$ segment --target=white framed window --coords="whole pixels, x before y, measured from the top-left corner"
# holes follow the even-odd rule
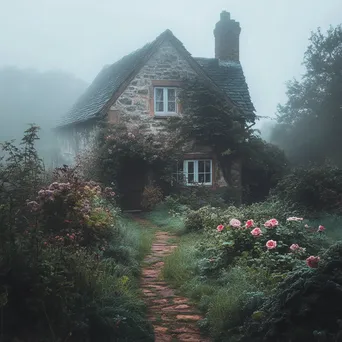
[[[212,185],[212,160],[209,159],[205,160],[184,160],[184,164],[183,168],[185,183],[188,186],[199,184],[208,185]]]
[[[177,112],[177,107],[176,88],[174,87],[155,87],[154,90],[154,110],[156,115],[169,115],[176,114]]]

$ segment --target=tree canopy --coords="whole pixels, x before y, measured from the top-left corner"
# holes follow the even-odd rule
[[[338,166],[342,166],[342,156],[339,150],[342,140],[342,25],[330,28],[325,34],[319,29],[311,35],[309,45],[305,53],[303,63],[305,67],[305,72],[300,80],[295,79],[287,83],[287,103],[278,106],[277,119],[277,124],[273,129],[271,141],[283,148],[292,163],[297,165],[310,163],[322,164],[329,160]]]

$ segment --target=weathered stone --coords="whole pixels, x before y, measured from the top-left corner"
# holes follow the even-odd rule
[[[131,105],[132,103],[132,99],[127,97],[122,97],[124,98],[120,98],[119,102],[124,105]]]

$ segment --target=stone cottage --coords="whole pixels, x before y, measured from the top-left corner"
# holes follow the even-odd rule
[[[152,42],[135,51],[109,66],[104,67],[85,92],[74,105],[58,127],[57,131],[63,146],[63,155],[71,162],[77,153],[90,144],[92,137],[96,131],[97,123],[105,117],[111,125],[120,120],[121,115],[138,115],[153,124],[154,121],[180,114],[181,110],[177,100],[178,90],[181,86],[181,80],[193,77],[200,77],[204,79],[224,95],[231,107],[237,108],[246,121],[253,122],[255,117],[255,110],[251,100],[248,88],[239,59],[239,38],[241,30],[239,23],[231,19],[230,13],[223,11],[214,29],[215,45],[215,58],[198,58],[192,56],[170,30],[166,30]],[[185,153],[182,169],[187,187],[199,183],[211,187],[217,187],[226,185],[219,168],[210,149],[193,147]],[[238,170],[231,170],[238,175]],[[239,179],[235,177],[238,184]]]

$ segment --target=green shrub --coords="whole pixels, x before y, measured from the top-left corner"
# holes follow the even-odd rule
[[[53,182],[47,186],[42,186],[45,179],[41,164],[33,145],[36,134],[35,129],[29,129],[24,137],[22,148],[18,148],[9,143],[3,145],[8,158],[0,167],[0,179],[4,181],[0,190],[0,279],[1,339],[5,341],[13,341],[17,339],[27,341],[64,341],[68,339],[75,341],[111,341],[140,340],[153,341],[153,329],[146,319],[144,303],[139,300],[137,278],[140,272],[138,262],[146,251],[146,246],[142,247],[140,240],[146,242],[146,238],[131,238],[128,233],[129,229],[124,228],[115,206],[114,194],[111,188],[103,188],[94,182],[86,182],[77,175],[77,170],[64,167],[55,171]]]
[[[162,201],[163,197],[163,195],[162,191],[160,187],[151,185],[152,186],[145,186],[142,196],[142,200],[141,204],[142,208],[148,211],[150,211],[155,208],[157,204],[158,204]]]
[[[260,315],[260,319],[251,319],[246,322],[245,327],[246,336],[240,341],[267,341],[275,341],[284,342],[291,341],[295,342],[306,341],[324,341],[331,342],[340,340],[342,309],[339,304],[342,299],[340,288],[342,284],[342,247],[341,243],[337,243],[329,248],[325,253],[321,255],[321,261],[319,267],[313,270],[300,268],[288,276],[278,287],[273,295],[269,297],[259,309]]]
[[[204,229],[204,227],[201,215],[197,212],[195,211],[189,211],[187,215],[185,221],[185,230],[188,232],[198,231]]]
[[[336,167],[326,165],[321,167],[301,168],[295,169],[281,180],[273,192],[276,197],[286,202],[291,203],[299,210],[311,214],[316,214],[322,212],[342,214],[341,196],[340,195],[342,191],[342,170]]]

